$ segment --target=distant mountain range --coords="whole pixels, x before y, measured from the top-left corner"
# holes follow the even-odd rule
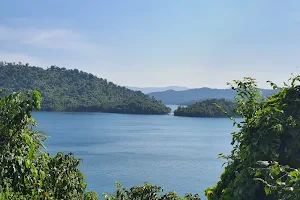
[[[147,94],[155,92],[160,92],[169,90],[180,91],[191,89],[189,88],[180,86],[176,86],[160,87],[135,87],[125,86],[129,89],[136,91],[140,91],[144,93],[145,94]]]
[[[148,95],[153,97],[158,100],[161,100],[164,104],[183,105],[187,105],[200,101],[208,99],[221,99],[221,98],[229,100],[233,100],[236,95],[236,91],[229,89],[222,89],[202,88],[199,88],[195,89],[191,89],[182,91],[166,90],[168,91],[158,92],[153,92],[148,94]],[[265,89],[261,89],[263,96],[267,96],[272,94],[276,92],[277,91]]]

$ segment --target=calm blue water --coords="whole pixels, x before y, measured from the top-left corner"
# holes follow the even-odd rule
[[[174,190],[181,195],[187,192],[198,193],[203,197],[205,188],[212,186],[217,182],[222,171],[223,160],[218,159],[218,153],[230,153],[231,132],[235,129],[229,119],[195,118],[176,117],[168,115],[158,116],[93,113],[68,113],[39,112],[33,114],[39,123],[39,129],[46,131],[50,137],[46,143],[48,152],[53,154],[59,151],[68,152],[75,152],[75,156],[83,159],[81,170],[85,173],[88,189],[97,191],[101,197],[102,192],[113,192],[115,188],[114,181],[120,181],[122,185],[128,187],[146,182],[163,186],[165,191]]]

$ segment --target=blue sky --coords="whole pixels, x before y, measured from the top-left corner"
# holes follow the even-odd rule
[[[120,85],[145,87],[150,86],[162,86],[177,85],[191,87],[203,87],[226,88],[226,82],[246,76],[256,77],[261,87],[267,87],[265,81],[270,80],[280,83],[286,80],[291,73],[298,74],[300,62],[300,1],[255,0],[249,1],[232,0],[220,1],[184,0],[111,0],[107,1],[97,0],[53,0],[49,1],[33,0],[10,0],[0,2],[0,60],[6,61],[25,62],[43,67],[54,65],[69,68],[74,68],[93,73],[100,77],[105,78]]]

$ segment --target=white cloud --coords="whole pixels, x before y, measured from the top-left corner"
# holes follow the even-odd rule
[[[85,38],[78,34],[72,31],[61,29],[58,29],[54,30],[45,30],[38,32],[37,32],[30,38],[23,42],[26,44],[33,45],[41,48],[54,49],[71,51],[84,52],[89,52],[93,51],[96,52],[100,52],[100,48],[99,48],[95,45],[86,41]]]
[[[4,26],[0,26],[0,40],[5,41],[18,42],[19,44],[32,46],[45,49],[52,49],[70,51],[82,53],[93,52],[97,53],[101,53],[101,49],[96,45],[90,42],[83,36],[73,31],[65,29],[34,29],[12,28]]]
[[[51,29],[15,28],[0,25],[0,44],[6,44],[0,51],[0,61],[6,61],[28,63],[33,65],[44,66],[56,65],[61,67],[72,68],[76,68],[87,71],[96,71],[97,66],[109,66],[105,61],[108,60],[113,60],[96,44],[91,42],[83,35],[74,31],[66,29],[59,29],[55,28]]]

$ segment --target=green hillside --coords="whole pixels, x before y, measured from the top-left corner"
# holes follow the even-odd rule
[[[234,109],[236,108],[237,104],[234,102],[223,99],[210,99],[204,101],[198,102],[190,105],[186,107],[181,106],[176,110],[174,111],[174,115],[177,116],[198,117],[227,117],[228,115],[233,116],[234,114]],[[226,114],[222,112],[222,110],[226,112]],[[219,105],[222,109],[218,108]]]
[[[45,69],[38,67],[26,65],[19,63],[6,63],[0,62],[0,88],[5,90],[3,95],[17,91],[39,90],[42,94],[42,110],[51,111],[76,111],[105,112],[118,113],[141,114],[166,114],[170,112],[170,109],[158,101],[140,92],[133,91],[124,87],[119,86],[105,79],[99,78],[89,73],[83,72],[76,69],[71,70],[64,68],[60,68],[55,66]]]

